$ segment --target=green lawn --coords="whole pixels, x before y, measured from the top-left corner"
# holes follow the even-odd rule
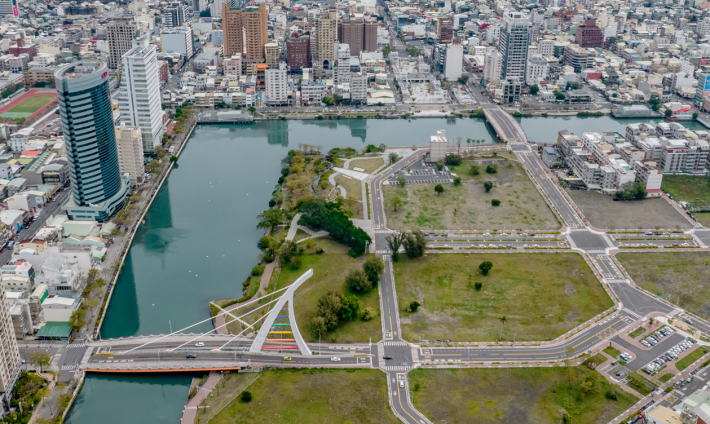
[[[589,362],[593,363],[598,366],[599,365],[605,362],[608,358],[607,356],[602,353],[597,354],[586,361],[585,362],[585,363],[589,363]]]
[[[52,95],[38,95],[26,99],[21,102],[3,114],[1,117],[7,119],[13,119],[26,117],[30,116],[38,110],[51,102],[55,97]]]
[[[443,184],[445,192],[437,195],[433,188],[438,184],[408,184],[403,188],[398,185],[387,185],[383,187],[388,225],[389,228],[401,230],[406,229],[439,230],[448,229],[553,230],[560,229],[560,224],[519,163],[510,160],[507,165],[502,163],[497,174],[486,174],[482,167],[481,175],[468,179],[458,186],[451,184]],[[395,212],[391,202],[397,195],[403,202],[402,206]],[[484,181],[490,181],[495,185],[490,192],[485,192]],[[500,200],[501,204],[495,207],[490,203],[494,199]],[[469,166],[466,160],[462,166],[453,169]],[[462,179],[467,175],[461,173]]]
[[[295,295],[295,306],[296,320],[303,337],[311,341],[318,341],[318,336],[312,334],[310,323],[317,313],[317,301],[323,295],[332,290],[341,292],[347,295],[352,294],[346,286],[344,280],[349,270],[362,267],[363,258],[353,258],[344,253],[328,253],[327,248],[325,254],[301,254],[302,266],[297,270],[293,270],[288,266],[281,268],[281,274],[278,280],[277,289],[285,287],[293,282],[311,267],[315,274],[300,286]],[[376,288],[366,294],[355,293],[361,300],[361,311],[366,307],[371,307],[376,311],[376,315],[371,321],[363,321],[359,319],[352,321],[343,321],[333,332],[322,336],[322,340],[327,341],[347,343],[364,342],[371,340],[379,340],[382,336],[378,292]],[[326,246],[328,243],[338,245],[330,240],[322,240],[316,239],[316,246]]]
[[[678,361],[675,365],[678,371],[682,371],[687,368],[704,355],[709,351],[706,348],[699,346],[689,354],[683,358]]]
[[[626,386],[628,386],[642,395],[646,396],[654,390],[655,386],[648,380],[636,372],[634,372],[628,375],[629,379]]]
[[[667,373],[665,374],[659,378],[659,381],[663,383],[667,382],[668,381],[674,377],[674,374],[670,373]]]
[[[227,372],[217,384],[213,392],[214,396],[209,396],[199,404],[206,408],[196,415],[195,424],[207,424],[212,416],[214,414],[227,405],[256,379],[260,377],[260,373],[247,373]]]
[[[409,340],[428,339],[450,339],[456,341],[494,341],[499,339],[502,317],[506,317],[502,340],[534,340],[551,340],[612,306],[612,302],[582,257],[574,253],[522,253],[510,254],[479,253],[475,254],[432,254],[412,261],[400,255],[400,261],[393,263],[404,338]],[[488,276],[482,276],[478,268],[482,261],[491,261],[494,265]],[[408,313],[405,309],[414,299],[422,305],[416,313]],[[481,291],[474,290],[476,281],[483,284]]]
[[[670,296],[670,301],[689,311],[710,319],[710,287],[707,283],[710,279],[710,252],[656,252],[634,253],[618,253],[616,257],[638,285],[658,295]]]
[[[700,224],[707,228],[710,228],[710,213],[693,213],[693,216],[697,219]]]
[[[641,334],[645,333],[646,329],[642,327],[640,327],[630,333],[629,332],[629,337],[634,338],[635,338],[641,335]]]
[[[265,371],[247,390],[253,394],[253,402],[247,403],[237,400],[232,402],[211,420],[209,424],[273,424],[330,423],[334,424],[355,423],[390,423],[395,424],[400,422],[389,409],[386,379],[386,375],[379,370],[356,370],[299,369],[291,370]]]
[[[355,167],[360,168],[365,170],[363,171],[359,171],[369,174],[373,172],[378,168],[384,164],[384,160],[381,158],[371,158],[369,159],[360,159],[354,160],[349,163],[349,169],[353,170]]]
[[[620,351],[611,346],[609,346],[602,350],[613,358],[617,358],[621,353]]]
[[[563,411],[570,415],[572,424],[598,424],[607,423],[638,400],[585,366],[571,368],[572,385],[568,384],[568,374],[565,368],[458,369],[443,370],[417,369],[409,373],[410,387],[414,392],[414,403],[418,410],[435,423],[496,423],[536,424],[541,423],[561,423]],[[584,396],[580,395],[580,386],[588,377],[593,383],[595,393]],[[607,400],[605,394],[612,389],[617,395],[617,401]]]
[[[694,205],[705,206],[710,205],[710,181],[707,177],[701,176],[675,175],[664,175],[662,183],[662,189],[668,192],[677,201],[683,201],[688,202]]]

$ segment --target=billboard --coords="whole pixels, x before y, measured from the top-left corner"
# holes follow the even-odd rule
[[[17,17],[19,16],[19,12],[17,4],[17,0],[12,0],[13,10],[13,14],[16,18]]]

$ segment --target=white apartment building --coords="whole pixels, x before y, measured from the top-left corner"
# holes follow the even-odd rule
[[[352,74],[350,86],[351,94],[351,101],[358,101],[364,104],[367,99],[367,83],[368,81],[367,74],[358,72]]]
[[[486,42],[490,44],[500,37],[501,32],[501,28],[499,24],[497,22],[495,23],[491,23],[486,29]]]
[[[186,20],[187,11],[188,9],[187,5],[183,4],[179,2],[173,2],[170,7],[165,8],[163,12],[163,20],[164,26],[169,28],[181,26]]]
[[[701,20],[702,21],[697,22],[696,33],[701,37],[706,36],[709,32],[710,34],[710,17],[706,17]]]
[[[647,124],[630,124],[626,130],[626,138],[637,148],[644,152],[644,159],[649,159],[657,162],[657,166],[663,173],[676,174],[680,173],[704,175],[707,171],[707,162],[710,151],[710,145],[707,140],[699,138],[695,133],[687,129],[681,124],[674,122],[661,122],[654,128]]]
[[[549,57],[554,55],[554,42],[553,40],[549,40],[545,39],[547,40],[541,40],[538,44],[538,54],[539,54],[544,57]]]
[[[226,58],[224,58],[223,63],[223,75],[230,75],[238,77],[241,76],[242,68],[242,54],[238,53]]]
[[[177,53],[182,54],[190,58],[193,54],[193,50],[192,29],[189,27],[178,27],[174,28],[169,28],[161,30],[161,51],[165,53]]]
[[[529,58],[528,62],[527,71],[526,82],[528,85],[539,84],[541,81],[546,80],[549,67],[548,61],[541,55],[536,55]]]
[[[496,49],[491,48],[486,51],[484,63],[484,69],[483,74],[484,80],[486,84],[497,84],[500,80],[503,58],[502,54]]]
[[[288,80],[285,62],[281,62],[278,69],[266,69],[265,73],[266,103],[272,105],[287,105],[288,101]]]
[[[127,173],[131,175],[131,186],[135,186],[142,183],[145,172],[144,163],[143,142],[140,128],[135,128],[127,127],[123,124],[119,127],[115,128],[115,132],[120,172],[124,174]]]
[[[446,81],[456,81],[462,75],[463,69],[463,45],[461,39],[455,38],[446,46],[446,50],[445,69],[444,67]]]
[[[16,338],[13,330],[13,324],[9,309],[5,290],[0,285],[0,320],[4,331],[0,332],[0,392],[10,393],[18,379],[20,374],[21,368],[20,356]]]
[[[503,55],[503,59],[500,79],[511,80],[516,79],[522,83],[525,79],[528,56],[528,47],[530,44],[530,22],[525,15],[519,12],[506,12],[503,16],[503,21],[498,48],[499,52]]]
[[[59,294],[63,293],[70,294],[77,293],[81,286],[81,273],[77,261],[58,254],[50,254],[41,265],[38,273],[35,278],[36,285],[43,284],[47,285],[50,294]]]
[[[442,129],[443,130],[438,130],[436,135],[430,137],[430,143],[429,162],[435,162],[442,161],[445,159],[446,155],[447,144],[446,131]]]
[[[119,98],[119,108],[121,120],[126,126],[140,128],[143,140],[143,152],[147,154],[153,154],[156,148],[161,145],[164,131],[163,126],[163,115],[160,97],[160,85],[155,46],[147,44],[147,37],[138,42],[137,46],[127,52],[123,57],[123,68]]]
[[[28,149],[30,138],[33,128],[23,128],[10,135],[8,145],[12,152],[19,153],[23,151]]]
[[[55,55],[50,53],[38,53],[34,58],[33,60],[37,62],[40,67],[47,67],[55,62]]]

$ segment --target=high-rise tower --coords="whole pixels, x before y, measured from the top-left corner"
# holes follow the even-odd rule
[[[528,49],[530,42],[530,22],[522,13],[516,12],[506,12],[503,17],[503,21],[498,49],[503,56],[501,75],[501,80],[512,80],[516,79],[521,82],[525,82],[528,53]]]

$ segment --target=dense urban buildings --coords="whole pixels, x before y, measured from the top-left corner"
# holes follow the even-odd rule
[[[108,64],[109,69],[115,70],[121,68],[121,58],[126,52],[132,48],[132,44],[135,38],[138,26],[133,18],[124,18],[122,19],[117,19],[109,23],[106,27],[108,49],[109,53]]]

